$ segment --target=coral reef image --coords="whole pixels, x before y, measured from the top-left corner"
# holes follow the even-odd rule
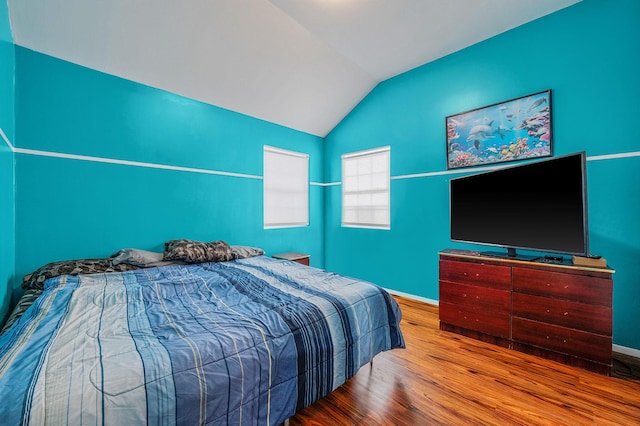
[[[539,93],[448,117],[446,121],[447,139],[447,167],[452,168],[475,166],[547,156],[551,156],[551,119],[550,90]]]

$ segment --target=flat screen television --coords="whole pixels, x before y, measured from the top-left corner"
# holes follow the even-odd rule
[[[533,251],[588,256],[587,188],[586,183],[586,152],[572,154],[456,178],[450,179],[450,219],[451,239],[455,241],[505,247],[507,252],[487,252],[491,255],[528,259],[532,259],[541,256],[521,256],[515,249],[525,249]]]

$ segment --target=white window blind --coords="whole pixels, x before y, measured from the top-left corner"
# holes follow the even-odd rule
[[[342,155],[342,225],[349,227],[360,227],[390,229],[390,147],[374,149]]]
[[[309,202],[309,191],[308,168],[309,156],[305,154],[264,146],[264,180],[263,184],[264,200],[264,228],[308,226],[309,222],[308,208]]]

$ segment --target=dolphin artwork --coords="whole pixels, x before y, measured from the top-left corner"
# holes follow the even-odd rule
[[[476,146],[476,142],[483,141],[488,139],[493,138],[497,135],[504,139],[505,134],[512,130],[501,125],[497,127],[493,127],[494,119],[488,124],[483,124],[474,126],[470,129],[468,139],[467,137],[467,142],[473,141]]]

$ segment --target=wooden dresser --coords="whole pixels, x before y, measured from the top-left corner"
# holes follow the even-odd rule
[[[476,252],[456,250],[446,250],[440,253],[439,304],[441,329],[465,335],[470,337],[608,375],[612,364],[612,314],[613,270],[574,266],[568,263],[556,264],[523,261],[484,256]]]

